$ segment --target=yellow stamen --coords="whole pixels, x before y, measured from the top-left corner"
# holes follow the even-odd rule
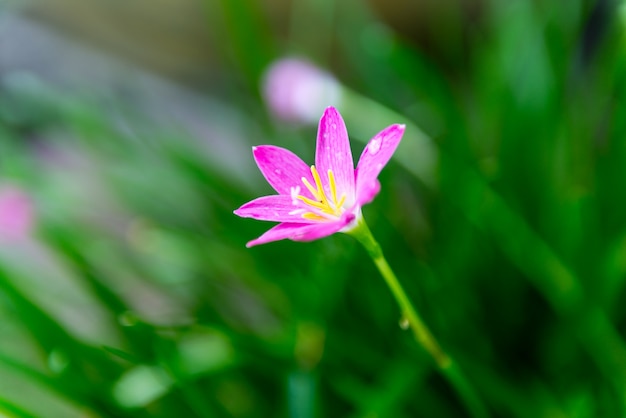
[[[310,212],[305,212],[303,208],[302,218],[314,221],[327,221],[340,216],[344,211],[343,206],[346,200],[346,194],[343,192],[339,200],[337,197],[337,186],[333,171],[329,168],[328,173],[328,185],[330,193],[330,200],[325,191],[320,176],[315,166],[311,166],[311,173],[315,183],[315,187],[304,177],[301,178],[302,182],[313,197],[312,199],[299,194],[299,187],[295,188],[296,192],[292,192],[292,198],[299,200],[311,207],[314,211]]]
[[[323,203],[327,202],[327,198],[326,198],[319,174],[315,166],[311,166],[311,171],[315,181],[319,195],[321,202]]]
[[[333,199],[333,203],[337,204],[337,196],[335,180],[333,171],[330,169],[328,169],[328,173],[329,185],[331,192],[331,196]],[[336,207],[340,207],[342,205],[340,205]]]
[[[301,178],[303,179],[301,179],[303,183],[311,193],[316,200],[321,200],[319,195],[316,189],[313,188],[313,187],[308,180],[304,177]]]
[[[302,215],[302,219],[303,218],[308,220],[319,221],[328,220],[322,216],[311,212],[307,212]]]
[[[319,201],[315,201],[300,195],[301,196],[297,196],[297,200],[298,199],[309,205],[324,211],[329,206]]]
[[[338,208],[344,207],[343,206],[344,202],[345,204],[346,197],[345,192],[344,195],[343,193],[339,202],[336,206]]]

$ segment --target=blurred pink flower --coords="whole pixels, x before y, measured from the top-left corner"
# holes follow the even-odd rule
[[[343,119],[335,108],[327,107],[319,123],[315,161],[315,166],[308,167],[298,156],[283,148],[268,145],[253,147],[253,154],[259,168],[266,179],[278,194],[258,198],[242,206],[233,213],[239,216],[280,223],[258,238],[247,243],[248,247],[284,239],[299,241],[309,241],[325,237],[334,233],[350,231],[361,219],[361,207],[372,201],[380,189],[378,175],[394,153],[404,133],[405,125],[390,125],[369,141],[360,158],[356,170],[354,168],[348,135]]]
[[[0,241],[13,241],[23,239],[30,233],[33,222],[33,209],[31,200],[25,191],[15,186],[9,185],[0,186]]]
[[[309,123],[314,123],[328,103],[336,103],[340,98],[340,87],[338,83],[332,76],[305,60],[293,58],[287,58],[276,61],[268,68],[263,78],[263,93],[264,99],[271,112],[280,118],[289,121]]]

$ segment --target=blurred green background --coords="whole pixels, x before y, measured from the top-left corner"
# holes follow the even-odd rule
[[[399,310],[370,259],[351,237],[339,234],[311,243],[278,242],[246,250],[245,243],[261,234],[270,224],[235,217],[232,211],[250,199],[272,192],[255,165],[250,147],[266,143],[284,146],[313,163],[317,119],[325,106],[335,105],[345,118],[356,158],[369,138],[391,123],[408,124],[401,148],[381,175],[382,191],[363,211],[389,262],[439,341],[454,357],[494,417],[626,417],[626,80],[625,7],[620,1],[426,0],[271,0],[139,0],[131,1],[81,0],[4,1],[0,1],[0,417],[301,417],[464,417],[467,411],[427,356],[399,324]]]

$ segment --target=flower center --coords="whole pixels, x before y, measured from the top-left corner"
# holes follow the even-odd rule
[[[334,175],[331,169],[328,170],[329,196],[325,192],[320,176],[314,165],[312,165],[311,172],[315,183],[314,187],[306,178],[302,177],[302,181],[305,187],[309,190],[313,197],[313,199],[308,198],[299,194],[300,187],[292,188],[292,197],[296,206],[300,201],[308,205],[311,211],[306,211],[301,214],[304,219],[319,221],[332,220],[340,216],[344,211],[343,205],[346,199],[345,192],[338,199],[336,185]]]

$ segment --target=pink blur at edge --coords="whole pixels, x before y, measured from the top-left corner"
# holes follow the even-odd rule
[[[269,66],[264,75],[262,89],[263,97],[269,110],[277,117],[286,121],[305,123],[312,123],[316,122],[320,114],[329,103],[336,103],[339,98],[339,86],[336,80],[329,74],[306,60],[297,58],[284,58],[276,61]]]
[[[23,190],[15,186],[3,185],[0,188],[0,243],[12,242],[21,240],[29,236],[34,222],[34,217],[32,201],[29,195]]]

